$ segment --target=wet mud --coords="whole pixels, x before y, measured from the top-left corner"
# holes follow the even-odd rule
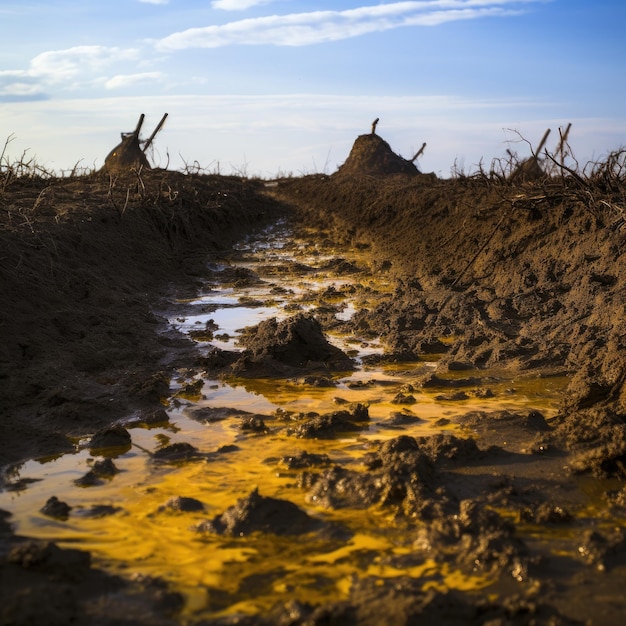
[[[624,234],[619,212],[624,187],[553,179],[515,185],[480,177],[443,180],[400,168],[399,173],[353,172],[351,161],[335,175],[283,180],[269,186],[259,182],[153,172],[144,180],[18,181],[3,190],[3,314],[0,538],[1,622],[8,624],[561,624],[616,624],[626,611],[623,588],[626,577],[626,363],[624,359]],[[308,255],[277,263],[263,242],[251,251],[232,244],[285,216],[295,246],[309,245]],[[300,283],[323,271],[333,278],[312,291]],[[128,562],[106,556],[105,543],[120,542]],[[39,474],[32,458],[61,470]],[[245,308],[253,321],[240,328],[236,317]],[[159,548],[149,533],[163,533]]]

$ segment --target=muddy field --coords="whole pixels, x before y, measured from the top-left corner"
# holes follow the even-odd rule
[[[377,135],[365,135],[337,174],[268,181],[156,171],[111,176],[105,173],[62,179],[0,171],[0,297],[2,301],[0,371],[2,489],[29,492],[18,470],[29,459],[56,458],[88,439],[93,450],[130,446],[126,423],[162,424],[182,391],[193,395],[193,376],[199,372],[216,379],[306,380],[309,386],[332,385],[339,375],[357,367],[350,353],[328,342],[328,334],[339,331],[385,347],[368,358],[371,366],[437,361],[397,394],[391,436],[368,439],[357,464],[326,458],[323,451],[347,433],[363,433],[372,426],[371,405],[350,402],[328,411],[286,419],[284,415],[228,415],[257,437],[269,430],[316,443],[316,451],[276,460],[303,498],[297,502],[267,495],[251,484],[247,494],[202,522],[199,532],[235,540],[240,536],[274,537],[278,544],[330,542],[335,551],[356,542],[349,512],[370,511],[387,525],[398,550],[366,548],[350,553],[367,575],[354,576],[341,597],[328,600],[311,592],[310,602],[287,584],[281,601],[260,611],[233,610],[235,592],[214,593],[214,612],[193,614],[185,610],[186,597],[164,578],[113,573],[85,550],[16,534],[10,510],[0,512],[0,622],[8,624],[594,624],[619,624],[625,612],[626,520],[626,394],[625,309],[626,183],[621,152],[584,173],[560,170],[547,177],[479,175],[440,180],[399,161]],[[311,314],[300,312],[253,326],[242,337],[243,352],[211,347],[175,332],[161,314],[172,300],[193,299],[206,282],[211,263],[231,259],[233,244],[280,219],[316,245],[358,251],[368,276],[386,280],[390,290],[377,298],[365,290],[352,317],[339,319],[331,305],[338,294],[329,292]],[[411,398],[431,391],[449,403],[488,398],[497,386],[493,371],[521,386],[524,380],[567,381],[553,410],[538,406],[522,410],[454,410],[454,431],[413,436]],[[178,443],[161,450],[166,462],[187,461],[205,452]],[[44,514],[63,525],[71,513],[51,492]],[[268,584],[260,562],[258,575],[245,577],[247,598],[262,594]],[[115,455],[104,456],[87,480],[99,481],[114,473]],[[336,257],[331,271],[341,279],[364,269]],[[236,293],[254,277],[239,269],[229,278]],[[181,498],[167,507],[189,512],[199,504]],[[452,572],[472,585],[452,584],[441,572]],[[178,376],[186,370],[190,386]]]

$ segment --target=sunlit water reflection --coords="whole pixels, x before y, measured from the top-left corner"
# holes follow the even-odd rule
[[[95,486],[82,487],[75,484],[99,459],[77,441],[77,452],[52,459],[32,460],[14,469],[10,481],[13,487],[0,493],[0,508],[10,511],[18,533],[79,546],[92,552],[98,564],[117,572],[148,574],[165,578],[187,596],[187,614],[263,610],[280,600],[294,598],[314,602],[345,597],[353,576],[393,577],[401,574],[425,579],[423,583],[472,589],[487,583],[483,577],[469,577],[431,562],[401,572],[380,562],[384,555],[405,553],[411,548],[404,529],[393,526],[388,513],[377,509],[330,511],[315,508],[296,485],[295,472],[281,470],[275,460],[304,451],[328,454],[332,461],[356,467],[372,442],[401,434],[384,422],[393,412],[404,411],[417,419],[401,433],[415,436],[432,434],[455,426],[443,419],[473,409],[538,407],[549,415],[563,379],[509,379],[492,373],[488,384],[495,397],[451,402],[437,400],[438,391],[413,389],[414,404],[402,407],[393,402],[398,391],[435,365],[427,361],[382,367],[365,367],[337,376],[335,387],[315,387],[296,380],[243,379],[224,381],[200,377],[192,393],[178,394],[167,403],[170,421],[150,428],[140,425],[129,428],[133,446],[113,459],[119,473]],[[235,350],[242,329],[273,316],[283,319],[298,310],[311,311],[322,305],[335,306],[338,320],[347,320],[360,307],[390,296],[391,286],[383,277],[365,272],[348,277],[332,270],[346,262],[367,269],[369,260],[363,252],[347,249],[319,248],[305,240],[293,240],[283,224],[238,247],[240,257],[221,265],[214,263],[206,287],[195,298],[174,304],[170,324],[197,339],[201,346]],[[261,494],[290,500],[313,515],[345,524],[354,534],[347,542],[310,537],[305,540],[266,535],[234,539],[197,534],[192,525],[217,515],[258,486]],[[370,428],[353,435],[323,441],[294,439],[275,416],[277,410],[325,413],[356,402],[369,405]],[[207,422],[190,417],[199,409],[223,407],[264,415],[269,435],[243,434],[236,418]],[[180,464],[155,463],[152,455],[164,445],[186,441],[203,453],[212,453],[229,444],[232,450]],[[376,340],[330,334],[330,341],[358,358],[384,350]],[[193,497],[203,503],[204,511],[182,513],[159,509],[173,496]],[[72,507],[68,520],[48,518],[39,511],[52,494]],[[189,382],[181,372],[180,387]]]

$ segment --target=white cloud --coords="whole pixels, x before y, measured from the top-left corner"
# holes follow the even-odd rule
[[[276,0],[215,0],[211,2],[211,6],[217,9],[237,11],[238,10],[243,10],[260,5],[269,4]]]
[[[28,98],[43,95],[40,84],[35,80],[25,75],[21,72],[7,71],[0,71],[0,98],[5,97],[17,98],[21,97]]]
[[[106,89],[118,89],[136,85],[137,83],[152,82],[157,80],[161,80],[164,78],[164,74],[160,72],[144,72],[146,73],[126,74],[118,74],[105,81],[104,85]]]
[[[0,96],[17,96],[21,94],[26,96],[41,95],[51,87],[60,85],[67,89],[74,89],[104,81],[100,75],[119,62],[127,63],[138,58],[138,50],[94,45],[90,46],[79,46],[61,50],[43,52],[32,59],[27,69],[0,71]]]
[[[398,2],[360,7],[341,11],[329,10],[266,16],[239,20],[220,25],[193,28],[174,33],[156,42],[157,48],[164,50],[195,48],[215,48],[230,45],[258,45],[265,44],[287,46],[301,46],[345,39],[407,26],[431,26],[457,20],[475,19],[487,16],[499,16],[520,14],[523,5],[544,0],[424,0]],[[245,0],[223,0],[221,4],[244,4]]]
[[[82,75],[88,77],[95,71],[99,71],[114,62],[135,59],[137,55],[137,51],[133,49],[108,48],[103,46],[78,46],[63,50],[44,52],[33,58],[27,71],[27,75],[44,78],[51,83],[64,82]]]
[[[169,4],[169,0],[137,0],[141,3],[151,4],[158,5],[164,5]]]

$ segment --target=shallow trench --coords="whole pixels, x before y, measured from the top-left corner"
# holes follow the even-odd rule
[[[558,396],[566,381],[562,379],[511,378],[502,372],[458,372],[449,378],[479,376],[490,393],[466,394],[465,399],[449,400],[440,389],[415,388],[414,380],[435,367],[435,357],[412,363],[365,365],[366,356],[384,352],[379,342],[328,329],[327,338],[357,361],[356,370],[335,374],[331,386],[320,386],[318,381],[295,379],[212,379],[202,372],[181,370],[173,384],[176,392],[163,401],[168,420],[149,425],[132,419],[124,424],[133,442],[123,450],[98,452],[77,440],[75,454],[29,461],[13,470],[9,486],[0,496],[0,509],[10,510],[17,533],[90,550],[97,565],[126,576],[142,574],[162,577],[186,597],[183,617],[194,618],[224,614],[265,612],[277,602],[295,599],[315,604],[346,598],[355,577],[391,578],[402,575],[423,581],[424,588],[475,590],[490,586],[494,580],[485,572],[466,573],[447,562],[426,558],[401,567],[402,556],[410,553],[416,536],[410,522],[397,520],[390,510],[379,506],[326,509],[297,484],[300,470],[289,468],[288,460],[302,452],[328,455],[330,463],[365,472],[363,457],[380,441],[403,435],[418,437],[444,432],[467,436],[454,418],[470,411],[539,411],[548,418],[555,413]],[[303,310],[337,319],[336,329],[359,308],[373,306],[378,299],[392,297],[393,285],[384,272],[372,272],[369,253],[291,234],[287,225],[279,223],[222,258],[209,261],[205,286],[197,295],[170,303],[169,325],[197,340],[200,353],[215,347],[237,351],[240,330],[270,317],[284,318]],[[347,529],[347,533],[279,536],[267,532],[234,538],[195,530],[196,525],[221,513],[257,488],[261,495],[291,501],[313,517]],[[368,407],[369,425],[328,439],[306,439],[295,437],[285,416],[310,412],[327,413],[359,403]],[[156,462],[158,451],[176,442],[193,445],[201,456],[185,461]],[[119,472],[85,486],[80,480],[104,458],[111,458]],[[45,515],[40,509],[52,495],[71,506],[67,519]],[[177,510],[167,503],[174,497],[192,498],[202,504],[195,510]],[[262,428],[242,429],[241,411],[262,417]],[[398,404],[398,393],[412,396],[410,403]],[[390,417],[405,416],[401,428]]]

